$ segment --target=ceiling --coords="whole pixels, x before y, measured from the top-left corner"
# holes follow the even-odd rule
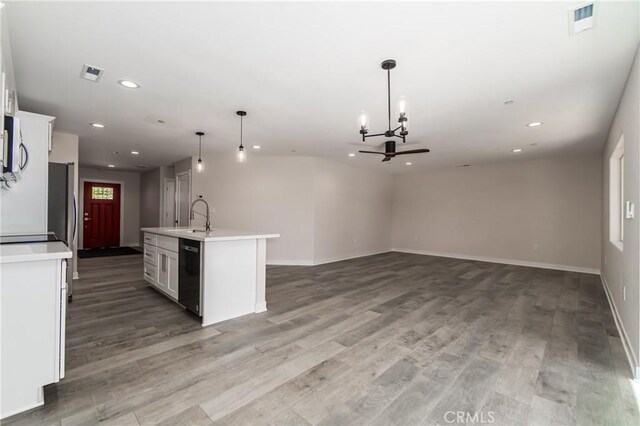
[[[639,42],[639,2],[598,2],[596,8],[596,28],[574,35],[568,35],[568,10],[585,2],[440,2],[418,3],[376,2],[323,3],[89,2],[7,2],[12,50],[21,109],[57,116],[56,130],[80,135],[80,164],[136,170],[136,165],[163,166],[197,153],[196,130],[204,130],[203,152],[232,158],[239,141],[238,108],[248,111],[244,126],[245,146],[262,145],[260,152],[249,149],[249,161],[253,155],[312,155],[394,172],[467,164],[477,164],[601,150]],[[404,149],[429,148],[433,151],[380,164],[381,157],[361,154],[349,159],[347,154],[364,148],[358,133],[358,116],[363,109],[369,114],[372,134],[386,128],[386,76],[379,63],[386,58],[396,59],[399,65],[392,72],[392,108],[401,94],[407,96],[410,135]],[[98,84],[79,77],[83,63],[106,69]],[[116,84],[120,78],[140,82],[141,88],[131,91]],[[384,142],[381,138],[366,142],[368,150]],[[527,122],[542,121],[544,125],[529,129]],[[89,127],[90,122],[104,123],[105,129]]]

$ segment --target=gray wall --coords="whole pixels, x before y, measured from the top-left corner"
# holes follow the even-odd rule
[[[140,175],[140,191],[139,195],[140,215],[140,228],[147,227],[156,227],[160,226],[160,213],[161,191],[161,172],[160,167],[152,170],[145,172]],[[138,228],[139,235],[141,234]]]
[[[390,246],[393,192],[393,175],[383,172],[368,170],[318,158],[315,162],[314,188],[315,204],[314,214],[315,218],[314,263],[321,263],[388,251]]]
[[[139,233],[140,221],[140,208],[139,204],[140,200],[140,175],[134,172],[114,171],[90,168],[86,167],[80,167],[79,172],[80,184],[79,193],[80,207],[79,211],[83,213],[83,199],[84,189],[82,184],[83,180],[113,182],[123,183],[121,198],[123,215],[123,237],[120,244],[124,246],[138,246],[140,243]],[[79,246],[82,247],[82,225],[79,228]],[[82,223],[82,219],[78,222]]]
[[[640,351],[640,253],[639,247],[640,229],[638,222],[640,218],[640,75],[639,54],[637,54],[609,134],[608,140],[602,156],[603,171],[602,226],[602,275],[610,295],[623,330],[623,338],[627,344],[627,348],[633,355],[635,365],[638,370]],[[622,252],[609,241],[609,159],[621,135],[624,135],[624,177],[623,200],[634,202],[636,211],[635,220],[626,219],[624,226],[624,247]],[[626,301],[623,293],[626,287]]]
[[[314,243],[314,159],[309,157],[273,157],[253,158],[242,165],[227,159],[216,159],[212,156],[204,158],[205,168],[203,173],[192,172],[192,198],[203,195],[212,208],[211,221],[213,227],[254,230],[261,232],[280,233],[280,238],[268,241],[267,260],[272,263],[299,264],[312,264]],[[197,215],[193,221],[193,226],[204,226],[204,220]],[[178,163],[174,168],[179,172]]]
[[[600,154],[575,156],[437,170],[400,175],[396,177],[392,239],[394,248],[399,250],[501,261],[518,262],[596,272],[600,270],[601,174]]]

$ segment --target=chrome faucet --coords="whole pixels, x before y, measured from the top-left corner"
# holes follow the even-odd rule
[[[206,200],[200,196],[192,202],[190,212],[190,216],[191,220],[195,219],[195,213],[197,213],[202,216],[207,218],[206,219],[206,223],[205,228],[206,232],[211,230],[210,221],[210,211],[209,206]],[[204,203],[206,207],[206,216],[201,213],[195,211],[194,208],[195,204],[200,201]]]

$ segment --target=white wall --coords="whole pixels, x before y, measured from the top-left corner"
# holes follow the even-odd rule
[[[74,191],[76,195],[76,201],[79,202],[79,164],[78,160],[79,154],[79,139],[77,135],[58,132],[53,132],[52,139],[52,149],[49,154],[49,162],[64,163],[74,163]],[[77,265],[78,233],[76,233],[76,238],[74,244],[72,264],[74,276],[78,275]],[[78,228],[81,226],[78,221]]]
[[[139,234],[140,222],[140,174],[132,172],[103,170],[85,167],[80,167],[79,173],[80,183],[79,193],[80,207],[79,211],[83,214],[83,196],[84,192],[83,183],[84,180],[93,181],[113,182],[124,183],[121,194],[122,210],[124,214],[121,215],[122,226],[121,230],[122,236],[120,243],[123,246],[140,246]],[[79,226],[79,247],[82,248],[83,234],[83,226]],[[82,218],[79,223],[82,224]]]
[[[484,260],[502,260],[514,263],[525,263],[596,272],[600,269],[600,237],[601,163],[599,155],[589,155],[456,168],[400,175],[396,177],[392,239],[392,245],[396,250],[447,255]]]
[[[620,324],[627,351],[631,353],[632,363],[636,366],[634,374],[639,378],[640,334],[640,252],[639,248],[640,228],[638,222],[640,218],[640,66],[639,61],[640,53],[637,53],[622,97],[616,113],[602,157],[603,173],[602,256],[602,275],[614,306],[614,312]],[[635,203],[636,213],[635,219],[626,219],[624,225],[624,246],[622,252],[610,242],[609,233],[609,159],[621,135],[624,135],[624,178],[623,199]],[[623,295],[623,291],[626,287],[626,301]]]
[[[390,247],[393,189],[393,176],[385,172],[370,171],[323,159],[316,159],[314,193],[315,191],[315,233],[314,260],[316,264],[331,261],[389,251]]]
[[[211,217],[212,227],[243,229],[272,233],[280,233],[281,237],[268,242],[267,256],[270,263],[304,264],[313,264],[314,234],[314,183],[313,174],[315,163],[314,158],[302,157],[271,157],[251,158],[245,164],[238,164],[230,160],[216,160],[212,157],[203,158],[206,170],[202,173],[195,172],[194,163],[192,178],[192,189],[193,199],[202,194],[214,211]],[[203,226],[205,220],[196,215],[193,226]]]

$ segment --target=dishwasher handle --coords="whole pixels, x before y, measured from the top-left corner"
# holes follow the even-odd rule
[[[197,247],[190,246],[182,244],[181,249],[192,252],[197,253],[199,252],[199,248]]]

